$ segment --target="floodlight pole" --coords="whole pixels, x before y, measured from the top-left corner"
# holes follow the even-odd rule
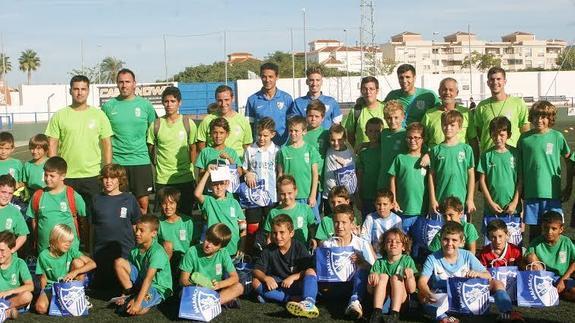
[[[166,34],[163,34],[163,48],[164,64],[165,80],[167,83],[168,79],[168,74],[167,55],[167,43]]]

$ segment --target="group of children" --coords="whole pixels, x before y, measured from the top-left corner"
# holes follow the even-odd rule
[[[157,195],[160,215],[142,215],[136,199],[127,191],[126,169],[116,164],[104,165],[100,174],[102,193],[94,198],[89,211],[81,197],[64,183],[67,166],[62,157],[47,157],[48,137],[36,134],[29,143],[32,159],[24,164],[10,157],[15,143],[11,133],[0,133],[0,176],[0,245],[0,297],[9,301],[8,317],[14,317],[34,300],[37,313],[47,313],[53,285],[59,281],[82,280],[95,270],[94,285],[119,281],[121,296],[114,299],[119,308],[129,315],[141,315],[179,291],[182,286],[197,285],[219,291],[221,304],[233,307],[246,288],[233,263],[248,254],[254,258],[251,285],[260,302],[282,302],[292,315],[313,318],[319,315],[315,299],[349,295],[345,314],[357,319],[363,316],[368,294],[373,295],[371,322],[398,322],[401,308],[420,302],[427,313],[435,313],[436,293],[445,291],[448,277],[487,278],[502,321],[523,322],[521,315],[512,310],[511,300],[502,283],[492,278],[486,268],[493,266],[534,264],[530,267],[539,270],[539,261],[557,275],[556,287],[563,298],[575,301],[575,289],[569,278],[575,269],[575,248],[571,240],[563,235],[563,217],[561,211],[561,156],[568,162],[566,197],[571,195],[573,171],[572,155],[561,133],[552,129],[557,109],[547,101],[535,102],[528,115],[534,129],[522,135],[516,149],[506,144],[512,129],[507,117],[495,117],[488,126],[494,146],[481,154],[476,164],[473,148],[459,140],[464,116],[458,111],[447,111],[440,116],[444,142],[427,147],[424,126],[416,121],[403,129],[405,114],[402,104],[395,100],[385,103],[384,120],[371,118],[364,129],[368,141],[355,150],[347,143],[346,129],[337,123],[325,130],[322,126],[327,107],[316,99],[307,106],[307,118],[296,116],[287,119],[289,142],[280,148],[273,143],[275,124],[271,118],[264,118],[255,125],[257,139],[241,156],[225,144],[231,128],[226,118],[216,117],[209,123],[210,144],[201,150],[194,163],[199,178],[192,196],[183,196],[177,188],[167,185]],[[354,248],[349,260],[357,268],[347,283],[318,282],[313,252],[318,248],[350,247]],[[243,209],[230,188],[234,176],[242,177],[247,187],[255,189],[261,181],[270,202],[265,206]],[[485,226],[479,230],[489,238],[486,245],[478,252],[476,242],[480,234],[470,220],[475,207],[476,172],[485,203]],[[526,252],[508,241],[512,232],[502,216],[518,219],[529,226],[530,238]],[[415,232],[419,222],[430,215],[441,218],[444,226],[424,244]],[[36,291],[27,264],[18,255],[37,256],[36,269],[39,285]],[[181,205],[195,199],[202,215],[181,213]],[[339,170],[352,167],[358,188],[340,178]],[[22,188],[24,203],[20,210],[12,204],[15,190]],[[443,323],[459,321],[443,312],[434,318]]]

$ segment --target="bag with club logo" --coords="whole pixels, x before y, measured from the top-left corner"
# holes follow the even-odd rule
[[[0,323],[5,322],[8,318],[8,311],[10,308],[10,302],[3,298],[0,298]]]
[[[347,246],[345,247],[334,247],[330,248],[322,247],[318,247],[315,251],[316,269],[318,281],[323,282],[346,282],[352,277],[356,270],[355,264],[351,262],[351,257],[355,252],[352,246]]]
[[[526,267],[527,271],[519,271],[517,278],[517,302],[518,306],[535,308],[555,306],[559,305],[559,295],[557,289],[553,284],[554,280],[554,273],[547,271],[544,263],[540,262],[536,262],[543,266],[544,270],[540,271],[536,271],[530,270],[535,263],[528,264]]]
[[[492,221],[498,219],[504,221],[507,227],[509,237],[508,242],[521,247],[522,239],[521,224],[521,220],[519,216],[505,215],[496,215],[494,216],[488,216],[484,217],[484,221],[483,225],[484,231],[486,231],[487,225]],[[484,232],[485,236],[485,245],[492,243],[487,236],[487,232]]]
[[[354,164],[348,165],[335,170],[334,173],[336,179],[337,185],[345,187],[348,191],[351,194],[355,193],[357,189],[357,178]]]
[[[210,321],[221,313],[220,297],[218,292],[207,288],[195,286],[188,286],[183,288],[181,298],[178,318],[188,319],[197,321],[208,322]]]
[[[269,192],[265,188],[265,179],[257,179],[255,188],[251,188],[244,182],[241,183],[237,192],[239,196],[239,202],[242,208],[248,209],[269,206],[271,203],[271,198]]]
[[[85,293],[83,281],[74,280],[67,282],[58,282],[53,284],[52,289],[52,296],[49,308],[49,316],[84,316],[88,315],[88,302]]]
[[[449,308],[449,312],[467,315],[482,315],[488,311],[490,306],[489,301],[490,292],[489,289],[489,282],[487,279],[479,278],[472,278],[452,277],[448,279],[447,285]]]
[[[508,265],[496,267],[487,268],[493,278],[503,283],[505,287],[507,294],[511,297],[512,302],[517,303],[517,276],[520,269],[516,266],[507,266]],[[494,259],[491,263],[492,267],[494,262],[503,260],[506,264],[508,262],[503,258],[501,259]],[[494,300],[492,296],[490,296],[490,302],[494,304]]]

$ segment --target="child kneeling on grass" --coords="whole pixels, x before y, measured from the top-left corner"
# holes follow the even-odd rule
[[[218,223],[213,225],[207,230],[205,239],[203,243],[190,247],[184,255],[180,265],[180,283],[182,286],[199,285],[216,290],[220,296],[220,304],[226,304],[236,300],[243,292],[243,287],[239,282],[239,278],[229,254],[225,248],[232,236],[231,230],[224,223]]]
[[[253,288],[262,300],[269,300],[282,303],[287,303],[287,309],[292,315],[311,318],[319,317],[319,311],[315,305],[317,292],[317,279],[311,256],[302,242],[294,239],[294,228],[292,218],[285,214],[280,214],[272,219],[271,236],[272,242],[265,247],[255,265],[253,272]],[[292,300],[296,299],[303,299],[298,302]]]
[[[159,221],[157,217],[152,215],[144,215],[138,221],[136,225],[135,235],[137,246],[131,252],[128,260],[121,258],[116,259],[114,265],[117,277],[123,289],[122,295],[116,301],[117,306],[125,306],[126,313],[130,315],[141,315],[145,314],[153,307],[159,304],[172,294],[172,281],[169,258],[162,246],[158,243],[156,238],[159,226]]]
[[[502,322],[525,322],[518,312],[512,312],[512,302],[504,287],[503,283],[492,278],[490,274],[474,255],[470,252],[460,248],[464,240],[464,230],[462,224],[452,221],[448,221],[443,227],[441,231],[441,250],[433,253],[429,255],[423,266],[423,269],[417,285],[419,290],[418,296],[420,301],[424,306],[424,312],[432,314],[437,313],[436,297],[436,293],[447,293],[447,280],[451,277],[484,278],[490,280],[490,290],[495,300],[495,303],[500,313],[499,320]],[[445,312],[435,317],[436,321],[443,323],[458,323],[459,319],[447,315]]]
[[[34,286],[32,278],[25,261],[14,255],[12,251],[16,243],[16,235],[8,231],[2,231],[0,234],[0,298],[6,299],[9,303],[10,308],[6,310],[6,317],[12,319],[18,318],[18,309],[27,307],[32,301]]]
[[[73,243],[75,236],[72,228],[65,224],[56,224],[50,233],[49,240],[49,248],[44,250],[39,254],[36,269],[36,274],[40,275],[40,280],[41,292],[35,304],[35,310],[40,314],[44,314],[48,312],[52,290],[52,285],[62,280],[67,282],[73,280],[83,281],[86,273],[96,268],[96,263],[90,258],[82,254],[78,249],[73,247]],[[91,307],[90,303],[87,307]]]

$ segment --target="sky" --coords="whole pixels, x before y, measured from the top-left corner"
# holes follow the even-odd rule
[[[337,39],[353,45],[359,42],[360,0],[163,0],[0,0],[0,32],[4,50],[12,62],[12,71],[5,77],[12,88],[26,81],[26,74],[18,69],[18,58],[25,49],[35,49],[41,60],[41,66],[32,76],[32,84],[68,83],[72,69],[94,66],[108,55],[123,60],[136,74],[138,82],[152,82],[164,78],[167,70],[169,78],[189,66],[223,61],[226,52],[250,52],[260,59],[277,50],[302,52],[304,48],[304,9],[305,13],[305,38],[307,42],[316,39]],[[562,39],[571,44],[575,41],[575,0],[481,0],[411,0],[407,8],[404,1],[374,0],[376,43],[387,43],[391,36],[406,31],[421,33],[425,39],[439,39],[443,36],[459,31],[467,31],[468,24],[480,40],[499,41],[503,35],[518,31],[533,32],[537,39]]]

